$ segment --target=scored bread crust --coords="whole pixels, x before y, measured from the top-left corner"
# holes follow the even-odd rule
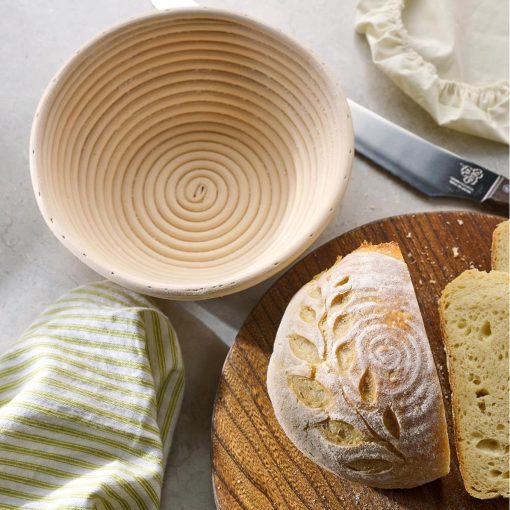
[[[451,389],[451,400],[456,450],[460,470],[465,488],[470,495],[479,499],[489,499],[501,496],[509,498],[508,463],[509,459],[508,448],[508,299],[509,274],[502,271],[492,271],[488,273],[472,269],[463,272],[446,286],[439,300],[439,314],[441,331],[445,346],[449,380]],[[506,383],[506,388],[501,393],[506,396],[506,403],[496,402],[493,408],[484,394],[487,382],[477,373],[478,380],[470,376],[469,371],[480,371],[484,364],[484,360],[475,359],[472,350],[466,350],[470,367],[463,365],[457,359],[459,347],[469,344],[476,348],[476,341],[486,342],[490,340],[479,329],[487,319],[494,320],[488,310],[479,308],[484,304],[495,311],[499,306],[498,301],[502,302],[502,309],[506,311],[507,317],[502,322],[506,344],[506,359],[501,350],[493,346],[494,358],[490,360],[490,365],[485,365],[485,369],[498,375],[501,382]],[[499,446],[496,457],[491,452],[485,453],[485,449],[477,450],[477,444],[485,439],[498,442]],[[454,321],[452,310],[455,314],[462,310],[465,315],[462,328]],[[490,471],[500,468],[500,476],[490,477]],[[475,464],[477,456],[481,461],[481,471]],[[496,430],[498,417],[503,429]],[[485,414],[489,405],[492,418]],[[480,417],[484,422],[481,427],[477,421]],[[503,358],[496,360],[496,356],[501,354]],[[471,330],[470,334],[466,335],[467,330]],[[500,478],[506,473],[506,478]]]
[[[491,251],[491,266],[493,270],[496,270],[509,272],[509,227],[510,219],[498,224],[493,233]]]
[[[268,370],[267,384],[276,417],[288,437],[304,454],[323,467],[350,480],[381,488],[405,488],[417,486],[445,475],[449,470],[449,447],[442,395],[432,355],[408,270],[397,243],[388,243],[374,246],[366,243],[304,286],[289,303],[278,330]]]

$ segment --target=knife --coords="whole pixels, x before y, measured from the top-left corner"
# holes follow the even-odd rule
[[[355,135],[355,147],[356,151],[392,174],[426,195],[433,197],[451,197],[467,199],[486,205],[508,210],[509,204],[509,180],[503,176],[433,144],[404,129],[363,107],[352,100],[348,100],[351,111]]]

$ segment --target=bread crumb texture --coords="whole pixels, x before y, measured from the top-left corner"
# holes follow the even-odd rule
[[[457,451],[461,472],[466,490],[473,496],[480,499],[487,499],[499,496],[509,497],[509,414],[508,380],[509,310],[509,274],[501,271],[483,272],[476,270],[467,270],[445,287],[439,302],[441,323],[448,358]]]
[[[267,384],[276,417],[289,438],[304,454],[323,467],[346,478],[372,486],[388,488],[416,486],[445,475],[449,469],[449,451],[444,409],[436,371],[409,273],[397,244],[389,243],[376,246],[364,243],[360,248],[336,262],[334,266],[304,286],[289,303],[279,328],[268,370]]]

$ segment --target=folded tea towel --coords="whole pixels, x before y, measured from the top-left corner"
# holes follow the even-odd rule
[[[508,0],[357,0],[356,27],[359,32],[366,34],[374,63],[384,72],[407,94],[425,109],[440,124],[456,130],[507,143],[509,139],[508,22]]]
[[[146,299],[109,282],[100,282],[75,289],[44,312],[11,349],[0,358],[0,508],[130,510],[159,508],[163,472],[183,394],[184,374],[181,355],[175,332],[166,317]]]

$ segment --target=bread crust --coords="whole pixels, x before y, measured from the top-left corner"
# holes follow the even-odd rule
[[[399,245],[395,242],[391,242],[374,245],[366,241],[351,253],[369,252],[373,252],[382,254],[387,255],[400,260],[404,261]]]
[[[497,225],[497,226],[493,232],[491,250],[491,266],[493,270],[505,271],[508,272],[510,268],[508,267],[509,251],[509,224],[510,220],[507,220]]]
[[[449,448],[441,389],[409,273],[396,242],[378,245],[365,243],[303,287],[290,302],[280,324],[267,375],[268,390],[277,419],[292,442],[307,456],[326,469],[351,480],[375,487],[388,488],[414,487],[445,475],[449,470]]]
[[[466,473],[466,466],[464,457],[464,453],[459,447],[460,428],[459,427],[455,410],[460,408],[451,365],[450,364],[446,339],[446,325],[444,315],[445,308],[444,295],[445,288],[438,301],[439,309],[439,321],[441,334],[445,345],[446,363],[449,383],[451,390],[450,395],[451,409],[453,421],[454,435],[454,439],[456,447],[456,454],[465,488],[470,495],[472,495],[466,484],[466,476],[463,474]]]

